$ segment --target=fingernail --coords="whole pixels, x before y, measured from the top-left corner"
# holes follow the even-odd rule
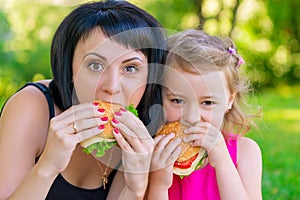
[[[117,116],[121,116],[122,114],[119,112],[115,112],[116,117]]]
[[[115,134],[119,134],[119,130],[116,128],[113,129],[113,130]]]
[[[98,126],[99,131],[100,130],[102,130],[106,127],[103,125],[102,125]]]
[[[120,122],[114,118],[112,120],[113,123],[118,124]]]
[[[175,132],[174,134],[173,132],[168,135],[172,138],[175,136]]]
[[[122,107],[121,106],[120,111],[124,112],[128,111],[124,108]]]
[[[102,121],[108,121],[108,117],[103,117],[99,119]]]
[[[92,104],[93,105],[96,107],[100,106],[99,105],[99,102],[97,101],[93,101]]]
[[[99,112],[102,113],[106,112],[105,111],[105,109],[101,108],[96,110]]]

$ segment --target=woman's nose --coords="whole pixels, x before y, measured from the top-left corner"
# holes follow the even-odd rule
[[[100,85],[101,90],[105,93],[110,94],[108,95],[113,95],[121,91],[120,89],[121,87],[120,85],[121,81],[121,77],[116,68],[117,67],[110,66],[104,71],[101,77],[101,79],[99,83]]]

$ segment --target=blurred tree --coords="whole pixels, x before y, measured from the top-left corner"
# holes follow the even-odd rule
[[[9,68],[8,66],[17,64],[15,62],[14,52],[10,51],[8,51],[6,45],[6,41],[10,40],[13,37],[8,20],[7,19],[3,12],[2,13],[0,9],[0,63],[0,102],[12,93],[17,87],[16,83],[14,85],[16,76],[14,76],[14,71]],[[2,105],[1,103],[0,106]]]
[[[293,10],[300,7],[300,1],[294,0],[287,0],[283,1],[277,0],[168,0],[156,0],[142,2],[131,0],[150,12],[160,20],[164,26],[172,30],[178,31],[189,28],[194,28],[203,29],[211,34],[231,37],[236,43],[241,54],[247,62],[244,68],[247,72],[254,84],[260,87],[264,87],[277,86],[283,84],[299,84],[300,80],[300,55],[299,51],[300,35],[300,27],[299,23],[300,17],[300,13]]]
[[[69,11],[70,6],[65,5],[55,4],[51,1],[37,0],[30,0],[30,4],[27,0],[9,0],[11,1],[0,0],[0,62],[0,107],[2,106],[4,99],[11,95],[23,84],[28,81],[37,80],[37,77],[51,78],[50,65],[50,60],[49,56],[50,50],[51,40],[55,30],[63,17]],[[77,1],[74,5],[77,5]]]

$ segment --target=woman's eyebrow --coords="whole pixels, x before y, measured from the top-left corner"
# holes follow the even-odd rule
[[[91,53],[87,53],[83,58],[85,58],[90,55],[92,55],[100,58],[105,61],[106,61],[106,58],[102,56],[101,55],[94,52],[89,52]]]
[[[138,60],[142,63],[144,63],[143,59],[142,59],[138,57],[132,57],[134,58],[130,58],[123,61],[123,63],[129,62],[133,60]]]

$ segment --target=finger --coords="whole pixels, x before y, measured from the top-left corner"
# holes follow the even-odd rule
[[[104,126],[98,126],[100,127],[96,127],[88,129],[78,132],[72,136],[76,139],[77,144],[78,143],[79,143],[85,140],[95,136],[99,135],[100,138],[101,136],[101,134],[104,130]]]
[[[155,146],[161,141],[164,136],[165,138],[165,135],[157,135],[159,136],[155,136],[154,141]]]
[[[167,145],[166,145],[164,149],[160,150],[162,151],[162,155],[160,156],[164,159],[162,160],[167,160],[174,151],[180,144],[182,140],[179,138],[176,139],[172,141]]]
[[[184,130],[185,135],[186,134],[201,133],[206,133],[208,129],[208,127],[204,126],[192,126],[194,127],[190,127]]]
[[[145,126],[142,121],[138,118],[132,113],[127,111],[123,112],[116,112],[116,115],[115,113],[114,118],[118,120],[121,123],[125,124],[132,133],[140,138],[146,138],[150,137],[150,135],[147,130]]]
[[[201,147],[199,146],[206,148],[207,146],[205,145],[205,141],[206,135],[204,134],[190,134],[185,137],[183,139],[184,142],[188,143],[192,146],[197,146]]]
[[[147,138],[139,138],[132,130],[128,128],[127,123],[126,125],[122,123],[117,120],[112,120],[112,125],[117,128],[127,142],[132,148],[133,151],[142,153],[150,150],[153,149],[154,145],[154,141],[152,137],[151,137],[149,133]],[[146,129],[142,129],[138,131],[145,131],[148,133]]]
[[[123,151],[130,152],[135,152],[132,149],[132,148],[129,144],[125,139],[121,133],[120,135],[120,131],[116,128],[113,129],[113,134],[118,144]]]
[[[170,141],[172,139],[176,136],[175,135],[174,133],[171,133],[167,135],[163,135],[163,136],[160,140],[155,146],[155,151],[158,151],[164,149],[165,147]]]
[[[181,148],[180,146],[181,140],[179,139],[175,139],[177,140],[174,140],[166,146],[167,147],[163,149],[158,151],[155,151],[152,158],[153,159],[152,164],[151,170],[156,170],[167,167],[168,166],[172,164],[174,164],[175,161],[179,156],[181,152]],[[158,165],[154,163],[159,163]]]
[[[73,121],[74,128],[76,125],[76,132],[79,132],[83,130],[88,129],[95,127],[98,127],[107,123],[108,121],[108,117],[102,117],[98,118],[98,117],[96,118],[90,118],[86,119],[78,120],[74,122]]]
[[[53,118],[52,121],[56,122],[59,121],[63,121],[65,125],[66,124],[69,124],[74,122],[75,121],[80,120],[86,118],[99,117],[103,116],[104,113],[103,110],[97,110],[99,109],[92,104],[90,103],[84,103],[86,104],[81,104],[74,106],[71,107],[67,110]]]
[[[169,164],[173,164],[178,158],[182,150],[180,146],[176,147],[178,148],[174,148],[176,149],[171,153],[166,162]]]

